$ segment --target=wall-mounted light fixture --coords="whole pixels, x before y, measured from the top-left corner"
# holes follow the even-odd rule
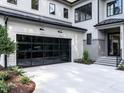
[[[58,33],[63,33],[63,31],[62,30],[58,30]]]
[[[40,28],[40,30],[44,31],[44,28]]]

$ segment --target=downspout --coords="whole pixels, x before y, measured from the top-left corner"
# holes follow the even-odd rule
[[[8,16],[5,16],[4,18],[5,22],[5,26],[7,29],[8,20]],[[7,68],[7,54],[5,54],[4,57],[5,64],[5,68]]]
[[[97,9],[98,13],[97,15],[98,17],[98,25],[100,20],[99,14],[100,15],[99,13],[100,9],[99,8],[100,4],[99,6],[100,2],[99,0],[98,1],[97,5],[98,7],[98,11]]]

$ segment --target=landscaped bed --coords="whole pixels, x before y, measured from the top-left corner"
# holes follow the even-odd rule
[[[35,89],[35,83],[29,79],[25,74],[24,76],[24,71],[21,69],[17,67],[13,67],[11,68],[0,70],[0,93],[33,93],[33,92]]]

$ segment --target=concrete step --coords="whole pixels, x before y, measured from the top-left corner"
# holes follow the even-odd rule
[[[116,64],[116,57],[100,57],[96,60],[95,64],[103,65],[110,66],[114,66],[115,68]]]
[[[112,64],[100,63],[94,63],[100,65],[111,66],[116,67],[116,64]]]

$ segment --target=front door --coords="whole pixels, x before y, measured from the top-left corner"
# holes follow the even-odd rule
[[[120,33],[109,33],[108,36],[108,56],[115,56],[120,55],[119,50],[120,52]]]

